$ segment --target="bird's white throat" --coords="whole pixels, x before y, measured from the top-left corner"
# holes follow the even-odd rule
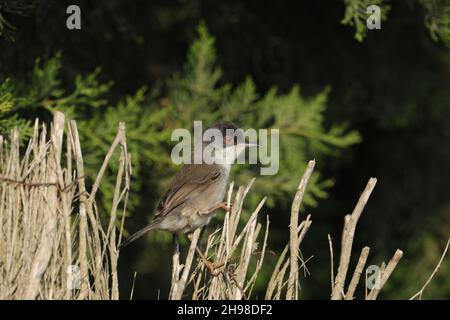
[[[241,154],[245,149],[246,147],[245,143],[240,143],[240,144],[224,147],[226,148],[215,149],[213,153],[211,155],[211,159],[205,159],[207,163],[213,163],[220,164],[229,169],[235,162]]]

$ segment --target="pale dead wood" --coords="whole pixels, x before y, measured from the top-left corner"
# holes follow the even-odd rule
[[[0,278],[0,298],[24,298],[28,295],[40,299],[119,299],[117,265],[119,254],[117,249],[122,233],[131,175],[130,156],[126,149],[125,124],[120,124],[117,134],[96,177],[91,193],[87,192],[82,153],[76,123],[70,121],[66,151],[65,166],[61,161],[64,120],[55,120],[59,116],[56,112],[49,143],[44,125],[40,133],[38,122],[24,155],[20,155],[18,130],[12,132],[11,143],[0,136],[0,272],[4,277]],[[245,214],[244,201],[253,183],[254,179],[245,187],[240,187],[233,200],[233,186],[228,190],[227,204],[233,203],[231,212],[225,213],[223,225],[208,236],[205,256],[218,267],[212,275],[206,268],[202,259],[194,263],[195,252],[199,239],[200,230],[195,232],[184,263],[180,264],[180,254],[173,255],[173,272],[170,299],[180,299],[187,293],[189,284],[193,286],[192,297],[198,299],[244,299],[251,298],[253,288],[264,261],[269,231],[269,221],[267,217],[264,236],[262,224],[258,223],[258,217],[264,205],[265,197],[251,214]],[[306,277],[308,273],[306,264],[310,258],[304,259],[299,249],[311,225],[310,214],[300,224],[298,216],[302,198],[314,166],[311,160],[301,181],[292,205],[289,242],[279,257],[267,287],[265,299],[279,299],[283,296],[290,299],[298,299],[300,286],[298,271],[303,268]],[[346,293],[344,289],[345,280],[349,265],[356,225],[377,180],[371,178],[352,214],[345,216],[341,242],[341,253],[337,274],[334,278],[333,245],[329,234],[328,239],[330,249],[332,298],[352,300],[367,260],[369,247],[363,248]],[[109,173],[108,164],[119,147],[119,164],[117,172],[112,207],[106,229],[102,228],[101,215],[95,201],[103,177]],[[379,286],[366,294],[366,299],[376,299],[402,257],[402,252],[398,249],[388,264],[381,264]],[[81,290],[73,291],[66,286],[71,278],[65,270],[70,266],[80,266]],[[440,261],[420,291],[411,298],[421,297],[424,290],[438,270],[448,249],[450,238]],[[49,257],[45,268],[36,270],[36,259],[42,251]],[[30,275],[37,270],[40,277],[36,286],[37,290],[30,294]],[[53,220],[48,223],[47,214],[50,204]],[[121,220],[118,219],[119,207],[123,208]],[[72,212],[76,202],[80,212]],[[52,224],[54,233],[46,232]]]
[[[119,293],[117,269],[117,262],[118,254],[116,244],[116,229],[115,225],[116,221],[118,207],[124,195],[128,190],[126,186],[122,192],[122,184],[124,180],[124,176],[126,169],[127,153],[125,135],[125,123],[119,123],[120,143],[121,149],[120,151],[119,166],[116,179],[116,183],[113,197],[113,201],[107,233],[107,238],[109,238],[109,246],[111,269],[112,286],[111,295],[112,300],[119,300]]]
[[[331,293],[332,295],[334,284],[334,257],[332,240],[330,234],[328,234],[328,238],[330,257],[330,271],[331,289]]]
[[[332,300],[339,300],[343,298],[343,294],[344,286],[349,265],[355,231],[357,223],[366,204],[376,184],[377,180],[376,178],[370,178],[363,193],[360,197],[351,215],[346,215],[344,226],[339,264],[332,295]]]
[[[178,265],[174,266],[174,274],[173,279],[175,280],[173,285],[173,289],[171,293],[170,299],[175,300],[180,300],[185,290],[186,285],[188,277],[191,267],[195,254],[198,242],[200,235],[200,229],[195,230],[191,239],[191,243],[189,249],[184,266]],[[182,274],[179,278],[179,274],[182,269]],[[177,263],[176,259],[173,260]]]
[[[382,268],[381,273],[381,280],[379,285],[372,289],[368,295],[367,300],[375,300],[386,283],[392,273],[396,267],[403,255],[403,253],[401,250],[397,249],[393,256],[385,268]]]
[[[252,292],[257,277],[263,265],[265,255],[267,246],[267,242],[269,233],[269,227],[270,223],[269,216],[266,216],[266,226],[264,238],[263,243],[263,247],[261,253],[261,257],[257,264],[256,268],[252,276],[248,282],[247,286],[244,291],[249,291],[248,295],[250,296]],[[256,243],[256,238],[255,241]]]
[[[298,217],[300,206],[310,177],[311,177],[315,164],[315,160],[310,160],[302,178],[292,204],[290,226],[290,269],[288,282],[288,286],[286,296],[286,300],[292,300],[297,297],[298,275],[298,254],[299,247],[298,243],[299,241],[297,233],[298,223]]]
[[[62,144],[64,132],[64,115],[55,111],[49,142],[45,124],[40,130],[38,121],[35,122],[34,131],[22,158],[19,154],[19,134],[17,130],[12,131],[10,144],[5,142],[4,137],[0,138],[0,271],[0,299],[115,299],[119,298],[117,267],[118,254],[117,250],[116,223],[123,230],[124,211],[120,223],[116,222],[118,204],[122,203],[125,211],[127,199],[131,169],[126,151],[126,142],[124,128],[119,130],[121,150],[116,186],[108,230],[103,229],[95,199],[87,199],[83,160],[78,133],[75,122],[69,123],[66,144]],[[79,212],[73,212],[75,207],[79,207]],[[60,160],[64,151],[65,161]]]
[[[280,271],[282,268],[283,263],[286,255],[288,251],[288,246],[285,246],[284,250],[282,252],[279,257],[275,266],[267,287],[265,298],[267,300],[271,300],[274,294],[278,282],[277,280],[281,272]]]
[[[354,293],[359,282],[360,278],[361,275],[363,271],[369,254],[370,248],[366,246],[362,250],[358,261],[352,278],[347,290],[347,292],[345,295],[345,300],[352,300],[354,297]]]
[[[180,278],[180,274],[182,270],[183,266],[179,262],[179,257],[180,253],[178,249],[173,255],[172,258],[172,274],[171,287],[169,295],[169,299],[176,296],[179,294],[177,292],[178,288],[178,283]]]
[[[282,290],[287,286],[288,280],[284,280],[287,269],[290,264],[290,258],[287,254],[289,247],[289,243],[284,249],[279,259],[273,272],[267,288],[266,295],[266,300],[273,299],[278,300],[281,298]],[[304,237],[312,222],[310,220],[310,215],[308,215],[305,220],[301,222],[297,229],[298,246],[300,247],[302,241]],[[301,267],[306,269],[306,261],[302,261]]]
[[[246,235],[246,241],[244,241],[243,250],[240,261],[239,266],[236,271],[236,278],[235,276],[236,287],[234,297],[236,300],[240,300],[243,296],[243,290],[242,290],[247,273],[247,271],[250,261],[250,259],[254,249],[254,237],[255,229],[257,222],[256,215],[252,215],[251,221],[249,225],[249,231]],[[259,212],[265,201],[265,197],[260,203],[254,212]]]
[[[341,241],[341,252],[338,270],[332,289],[332,295],[331,299],[335,300],[339,300],[343,299],[350,300],[354,298],[354,293],[367,260],[369,252],[369,247],[363,248],[348,288],[346,294],[344,288],[346,276],[349,266],[352,249],[353,240],[357,223],[366,204],[375,186],[376,182],[376,178],[371,178],[367,184],[365,189],[360,197],[356,206],[351,215],[346,215],[344,219],[344,224]],[[375,299],[397,265],[403,254],[401,250],[397,250],[387,266],[383,263],[380,269],[380,281],[377,282],[377,286],[368,293],[366,289],[366,298],[371,300]],[[366,275],[366,287],[367,285],[367,273]]]
[[[76,168],[79,176],[78,183],[78,187],[80,195],[79,214],[80,223],[79,224],[79,245],[78,260],[80,264],[80,269],[81,285],[79,298],[84,299],[88,294],[88,269],[87,246],[87,219],[86,215],[87,209],[87,194],[85,182],[84,164],[79,137],[77,126],[75,121],[73,120],[69,122],[69,130],[70,140],[73,145]]]
[[[130,300],[133,300],[134,290],[135,286],[135,282],[137,274],[137,272],[134,272],[132,285],[130,295]]]
[[[43,221],[44,229],[39,242],[39,248],[34,257],[32,264],[28,282],[25,293],[24,298],[30,300],[35,299],[39,292],[41,279],[50,261],[55,238],[56,218],[57,213],[58,197],[56,186],[48,186],[46,192],[46,205],[44,213],[45,217]],[[61,112],[55,112],[53,120],[53,126],[51,132],[51,143],[52,141],[51,156],[49,158],[49,168],[46,179],[47,183],[55,183],[58,177],[56,172],[57,164],[60,160],[65,117]]]
[[[113,155],[115,150],[119,144],[123,142],[125,135],[125,125],[124,123],[120,123],[118,132],[115,138],[106,155],[104,160],[98,173],[91,191],[89,200],[92,202],[94,200],[104,174],[109,163]]]

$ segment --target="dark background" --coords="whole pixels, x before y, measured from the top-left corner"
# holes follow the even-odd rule
[[[126,1],[112,0],[108,1],[76,1],[82,11],[82,30],[70,31],[65,28],[67,1],[36,1],[22,14],[5,14],[15,27],[14,42],[0,37],[0,70],[3,75],[12,74],[19,77],[28,73],[37,57],[49,57],[60,51],[62,55],[62,82],[68,88],[74,75],[90,72],[97,66],[103,67],[101,77],[116,82],[108,96],[112,101],[133,92],[143,85],[152,86],[182,69],[188,48],[196,36],[196,27],[202,20],[216,39],[217,59],[223,70],[222,82],[240,83],[250,74],[261,93],[276,85],[281,93],[288,91],[294,83],[299,83],[305,96],[313,95],[327,86],[331,87],[325,117],[327,123],[346,122],[361,134],[362,142],[346,149],[337,157],[325,158],[321,168],[323,176],[336,182],[318,206],[307,210],[313,217],[314,222],[302,249],[307,256],[314,255],[308,266],[311,275],[302,280],[302,298],[329,298],[329,266],[327,233],[339,240],[344,215],[352,210],[369,177],[376,176],[379,181],[360,222],[355,239],[356,253],[365,245],[371,246],[370,264],[387,261],[398,247],[406,253],[382,297],[400,299],[409,297],[421,287],[437,262],[449,235],[450,219],[450,72],[450,53],[444,42],[434,42],[424,24],[425,10],[415,1],[390,1],[392,8],[381,30],[369,31],[363,42],[354,40],[355,29],[340,23],[345,13],[345,1]],[[168,244],[141,241],[120,256],[120,275],[122,299],[129,296],[134,271],[138,270],[134,298],[152,299],[167,296],[170,273],[170,254]],[[158,194],[151,174],[145,174],[142,178],[148,179],[140,195],[149,202],[133,211],[127,226],[133,231],[144,224]],[[450,298],[450,265],[447,257],[435,279],[426,292],[425,298]],[[278,252],[287,240],[284,236],[289,205],[275,207],[272,211],[274,239],[270,249]]]

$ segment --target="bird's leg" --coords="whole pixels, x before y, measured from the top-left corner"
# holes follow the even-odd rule
[[[209,261],[206,257],[201,250],[197,244],[196,247],[196,252],[207,268],[213,276],[217,276],[220,272],[218,272],[215,270],[223,266],[223,264],[218,265],[214,262]],[[193,233],[188,233],[190,234],[187,234],[188,239],[192,242]]]
[[[172,238],[174,249],[174,255],[177,254],[179,254],[179,243],[178,234],[176,233],[173,234],[173,240]]]
[[[231,210],[231,207],[228,206],[227,203],[223,202],[220,202],[207,210],[204,212],[199,213],[202,215],[208,215],[212,213],[216,210],[220,208],[224,209],[227,213],[228,212]]]

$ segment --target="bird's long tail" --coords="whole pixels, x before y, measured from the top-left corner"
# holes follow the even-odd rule
[[[122,248],[126,246],[132,242],[136,240],[142,236],[146,233],[153,230],[157,228],[159,224],[159,221],[153,221],[148,225],[130,236],[126,239],[120,244],[120,248]]]

